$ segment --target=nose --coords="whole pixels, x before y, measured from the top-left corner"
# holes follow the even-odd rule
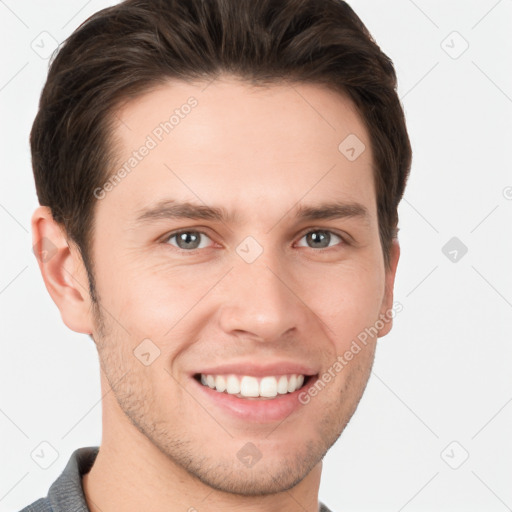
[[[228,335],[264,342],[275,342],[289,335],[294,331],[301,330],[311,312],[301,297],[297,277],[292,275],[290,268],[285,269],[283,264],[279,264],[275,258],[267,258],[261,257],[254,262],[237,261],[234,267],[223,282],[223,287],[220,292],[221,302],[218,312],[221,329]]]

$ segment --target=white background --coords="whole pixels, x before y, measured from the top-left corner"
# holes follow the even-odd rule
[[[389,335],[379,340],[374,371],[359,407],[347,429],[325,458],[320,498],[335,511],[512,511],[512,341],[510,336],[512,315],[512,179],[510,151],[512,140],[512,1],[354,0],[350,2],[385,53],[394,60],[414,153],[411,177],[399,210],[401,254],[395,293],[404,308]],[[1,116],[1,150],[0,227],[2,235],[0,270],[1,355],[0,360],[0,511],[15,511],[47,493],[75,448],[101,443],[101,399],[97,357],[92,340],[67,329],[45,289],[31,248],[30,217],[37,204],[27,140],[49,63],[30,46],[45,31],[61,43],[88,15],[116,2],[95,0],[25,1],[0,0],[1,57],[0,94]],[[43,441],[49,442],[60,455],[48,469],[41,469],[29,455]],[[454,235],[468,248],[467,254],[453,263],[441,250]],[[466,40],[470,47],[459,56]]]

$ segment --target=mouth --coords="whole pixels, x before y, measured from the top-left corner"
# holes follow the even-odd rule
[[[309,385],[309,383],[317,377],[316,375],[292,374],[287,374],[259,377],[248,375],[224,374],[217,375],[197,373],[192,376],[200,384],[220,394],[229,395],[240,399],[253,400],[274,400],[277,398],[297,392]]]

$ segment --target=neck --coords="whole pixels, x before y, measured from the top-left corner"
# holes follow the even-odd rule
[[[91,512],[114,512],[120,510],[127,512],[139,512],[150,507],[151,512],[172,512],[177,511],[198,512],[211,512],[239,510],[250,512],[318,512],[318,493],[320,482],[322,463],[317,464],[307,476],[292,488],[270,495],[256,496],[233,494],[211,488],[177,464],[165,454],[132,424],[112,400],[112,394],[108,394],[108,403],[103,402],[103,437],[99,452],[92,468],[82,479],[85,497]]]

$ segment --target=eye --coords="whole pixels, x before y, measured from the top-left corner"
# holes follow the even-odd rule
[[[182,231],[175,233],[171,234],[165,238],[165,242],[175,245],[178,249],[192,251],[198,249],[202,249],[208,246],[201,242],[201,237],[209,239],[209,237],[205,233],[198,231],[194,231],[190,230],[188,231]],[[169,241],[176,239],[176,245]]]
[[[190,252],[208,247],[207,240],[212,240],[204,232],[193,230],[183,230],[178,232],[169,234],[163,241],[183,251]],[[331,245],[331,242],[338,240],[337,245],[341,242],[344,244],[348,243],[340,236],[329,230],[315,229],[304,234],[301,239],[306,239],[307,247],[315,249],[325,249],[336,245]],[[299,243],[298,246],[306,246]]]
[[[306,243],[313,244],[308,246],[311,248],[316,248],[321,249],[328,248],[333,236],[345,244],[345,240],[340,236],[328,230],[317,229],[307,232],[302,238],[302,239],[306,238]]]

